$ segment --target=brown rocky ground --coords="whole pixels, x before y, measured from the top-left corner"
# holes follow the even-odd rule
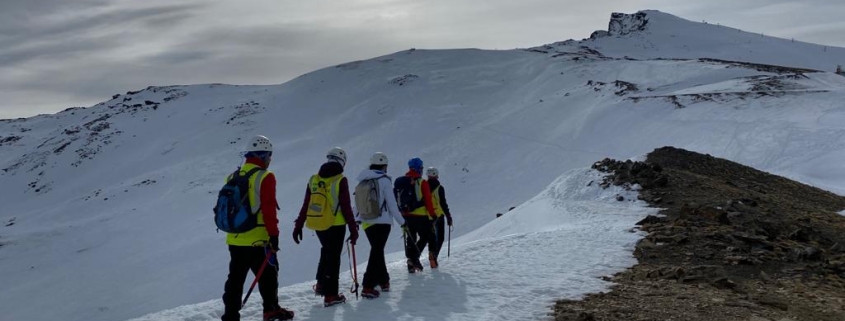
[[[581,320],[728,320],[759,321],[774,320],[845,321],[845,218],[835,212],[845,209],[845,197],[722,159],[665,146],[649,154],[645,162],[623,162],[607,159],[594,164],[594,168],[611,173],[604,185],[642,186],[640,198],[655,207],[662,208],[660,217],[650,216],[639,223],[640,228],[649,233],[635,248],[639,264],[608,279],[616,283],[610,292],[591,295],[580,301],[561,300],[555,305],[553,314],[556,321]]]

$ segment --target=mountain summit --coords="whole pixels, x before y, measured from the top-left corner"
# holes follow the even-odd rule
[[[838,65],[845,64],[845,49],[773,37],[762,32],[752,32],[705,22],[694,22],[669,14],[654,10],[645,10],[632,14],[612,13],[607,30],[596,31],[587,40],[579,43],[595,49],[609,57],[636,59],[690,59],[707,58],[804,68],[827,71],[834,71]]]

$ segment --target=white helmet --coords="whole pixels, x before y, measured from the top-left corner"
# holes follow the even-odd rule
[[[386,155],[381,152],[377,152],[372,155],[370,162],[370,164],[375,165],[388,165],[388,159]]]
[[[335,160],[339,162],[344,167],[347,159],[345,151],[339,147],[333,147],[327,154],[327,158],[330,160]]]
[[[255,135],[257,136],[252,137],[248,143],[247,147],[245,151],[248,152],[261,151],[272,152],[273,148],[272,144],[268,138],[264,136],[260,135]]]
[[[428,167],[425,172],[428,177],[438,177],[439,175],[439,171],[434,167]]]

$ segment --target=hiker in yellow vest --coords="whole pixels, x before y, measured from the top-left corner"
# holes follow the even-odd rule
[[[362,171],[358,176],[359,183],[355,193],[357,216],[364,230],[371,247],[369,258],[363,280],[363,288],[361,295],[366,298],[372,299],[380,297],[380,292],[374,288],[378,285],[383,293],[390,291],[390,277],[385,263],[384,249],[392,227],[392,221],[396,221],[399,225],[404,227],[405,221],[400,212],[393,191],[391,178],[387,175],[388,159],[385,154],[378,152],[371,157],[369,168]]]
[[[326,307],[346,302],[345,296],[339,292],[338,283],[341,259],[346,226],[350,233],[350,242],[354,245],[358,238],[358,228],[353,216],[348,181],[343,175],[343,170],[347,159],[345,151],[338,147],[334,147],[327,154],[327,160],[320,168],[318,174],[311,176],[306,191],[303,204],[298,217],[295,222],[295,228],[293,232],[293,240],[298,244],[302,239],[303,225],[315,231],[322,245],[316,276],[317,282],[314,287],[315,293],[324,297],[324,306]]]
[[[444,215],[446,223],[451,228],[453,223],[451,214],[445,196],[445,189],[439,181],[439,171],[434,167],[430,167],[426,169],[427,182],[430,188],[434,206],[437,217],[434,222],[433,235],[429,239],[429,259],[431,268],[438,268],[438,256],[445,238]]]
[[[239,168],[239,175],[249,176],[249,202],[258,224],[252,229],[243,233],[227,233],[227,242],[230,254],[229,272],[223,297],[225,309],[221,321],[239,321],[243,288],[248,272],[258,273],[266,258],[265,250],[278,252],[278,238],[279,232],[277,215],[276,182],[274,174],[267,169],[270,163],[273,149],[272,144],[267,137],[258,135],[252,138],[248,143],[245,156],[247,161]],[[294,318],[294,313],[279,306],[277,293],[278,287],[277,268],[265,265],[258,282],[259,291],[263,301],[263,320],[268,321],[288,320]],[[232,179],[233,173],[226,180]],[[277,267],[279,262],[274,262]]]

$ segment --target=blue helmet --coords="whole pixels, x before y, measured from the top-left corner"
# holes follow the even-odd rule
[[[420,158],[416,157],[414,158],[413,158],[408,161],[408,165],[409,169],[412,169],[418,172],[418,173],[422,173],[423,163],[423,162]]]

